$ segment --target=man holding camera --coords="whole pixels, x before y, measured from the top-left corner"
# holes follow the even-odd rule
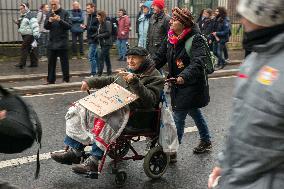
[[[56,65],[57,57],[61,58],[60,59],[63,76],[63,82],[69,82],[69,72],[68,47],[68,30],[71,28],[72,24],[71,24],[68,12],[60,7],[60,0],[50,0],[51,11],[48,15],[44,25],[45,29],[50,30],[49,40],[48,45],[48,71],[47,84],[55,84],[56,78]]]

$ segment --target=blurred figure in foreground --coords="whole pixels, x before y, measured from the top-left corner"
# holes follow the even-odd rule
[[[278,189],[283,188],[284,184],[284,106],[284,90],[283,86],[284,78],[284,67],[283,63],[284,55],[284,2],[277,0],[240,0],[238,7],[238,12],[242,16],[241,21],[245,29],[247,38],[243,42],[244,48],[249,48],[253,51],[246,59],[240,69],[239,76],[234,97],[234,102],[231,126],[225,149],[219,156],[219,165],[215,167],[211,175],[209,176],[208,187],[211,188],[219,181],[217,188],[224,189]]]

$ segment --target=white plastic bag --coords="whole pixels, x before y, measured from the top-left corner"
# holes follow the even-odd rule
[[[176,127],[175,124],[173,117],[172,112],[168,106],[167,102],[166,97],[167,96],[163,95],[163,103],[161,111],[161,121],[159,139],[159,143],[162,147],[164,152],[167,153],[171,154],[177,152],[179,145]]]

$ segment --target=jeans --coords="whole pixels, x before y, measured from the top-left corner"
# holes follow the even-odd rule
[[[173,113],[173,117],[176,125],[178,138],[180,145],[184,133],[185,121],[187,115],[190,115],[194,121],[198,129],[201,141],[202,140],[208,142],[210,141],[210,137],[208,127],[206,122],[199,108],[194,108],[192,109],[191,109],[183,111],[174,111]]]
[[[224,48],[223,51],[224,55],[224,59],[227,60],[229,58],[227,46],[228,45],[224,44]]]
[[[85,147],[86,146],[81,143],[73,139],[68,136],[66,136],[64,140],[64,144],[67,145],[72,148],[80,151],[83,151]],[[92,146],[92,148],[91,155],[96,157],[99,160],[101,160],[104,153],[96,144],[97,143],[93,143]]]
[[[41,32],[39,40],[39,57],[46,56],[47,56],[47,49],[48,39],[49,33],[47,32]]]
[[[127,39],[117,39],[117,43],[119,58],[125,59],[126,57],[127,45],[126,47]]]
[[[61,49],[63,50],[49,50],[48,57],[48,74],[47,81],[50,83],[55,83],[56,79],[56,69],[57,57],[60,57],[61,67],[63,75],[63,81],[68,82],[69,82],[69,66],[68,51],[65,49]]]
[[[98,75],[102,75],[104,68],[104,63],[106,63],[107,69],[107,73],[109,76],[112,72],[111,64],[110,59],[110,50],[111,46],[101,46],[103,47],[98,47],[97,50],[99,63],[98,66]]]
[[[97,52],[97,45],[93,43],[91,44],[89,44],[89,56],[88,54],[90,64],[91,66],[91,75],[96,75],[97,71],[97,59],[98,61]]]
[[[218,65],[223,65],[225,64],[225,60],[223,55],[225,44],[221,43],[219,43],[215,42],[213,45],[213,53],[217,56],[218,60]]]
[[[31,45],[34,40],[34,37],[31,35],[24,35],[22,36],[23,40],[21,48],[21,52],[20,65],[25,66],[28,55],[30,56],[31,66],[37,66],[38,64],[38,52],[37,47],[34,48],[33,49]]]
[[[77,56],[77,38],[79,42],[79,48],[81,56],[82,55],[84,54],[83,45],[83,33],[72,33],[72,48],[73,56]]]

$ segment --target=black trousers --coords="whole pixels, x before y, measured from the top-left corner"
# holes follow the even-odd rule
[[[67,49],[64,49],[60,50],[49,50],[48,55],[48,76],[47,81],[50,83],[55,83],[56,79],[56,69],[57,57],[59,57],[60,58],[62,74],[63,74],[63,81],[68,82],[69,82],[69,66],[68,51]]]
[[[79,42],[79,47],[80,55],[83,55],[84,54],[83,45],[83,33],[72,33],[72,46],[73,56],[77,56],[77,38]]]
[[[34,40],[34,37],[31,35],[23,35],[22,38],[23,40],[21,48],[21,52],[20,65],[25,66],[28,55],[30,55],[31,66],[37,66],[38,64],[38,52],[37,47],[33,49],[31,45]]]

